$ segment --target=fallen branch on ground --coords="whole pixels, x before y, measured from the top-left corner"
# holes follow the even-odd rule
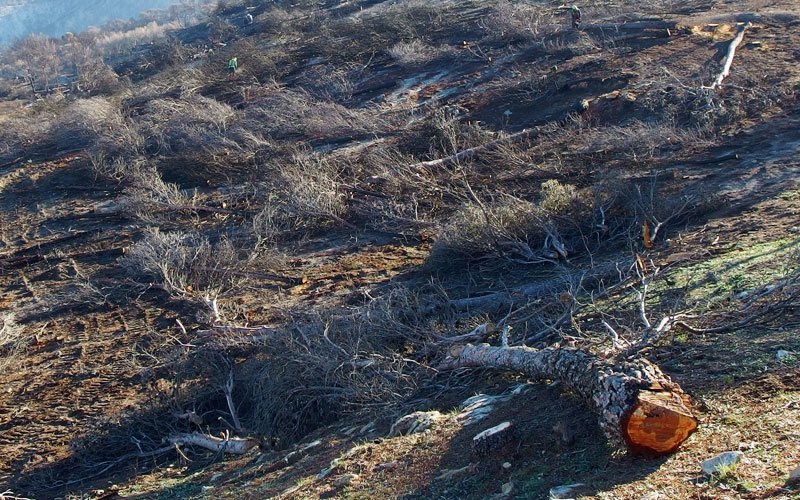
[[[601,358],[578,349],[563,347],[550,347],[539,350],[526,347],[492,347],[487,344],[469,345],[452,348],[443,368],[475,367],[490,368],[520,372],[539,380],[557,380],[592,404],[598,410],[600,426],[611,441],[617,444],[625,443],[630,451],[659,455],[672,453],[696,430],[698,423],[688,406],[688,399],[679,386],[673,382],[657,366],[643,358],[626,361]]]
[[[722,70],[717,77],[714,82],[710,87],[704,87],[713,90],[721,87],[723,80],[729,75],[733,60],[735,56],[736,50],[743,40],[745,31],[752,27],[752,23],[748,22],[740,27],[736,35],[729,45],[725,61]]]
[[[454,164],[472,157],[479,153],[491,151],[496,149],[502,146],[518,142],[536,136],[539,130],[533,129],[526,129],[503,138],[488,142],[488,143],[461,151],[455,154],[444,158],[416,163],[408,167],[413,170],[417,170],[429,168],[438,168]]]
[[[171,436],[168,440],[172,445],[189,445],[198,446],[215,452],[241,455],[246,453],[259,444],[258,440],[253,438],[239,438],[231,437],[221,438],[209,435],[197,433],[179,434]]]

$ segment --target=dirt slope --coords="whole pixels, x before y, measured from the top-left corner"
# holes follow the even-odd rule
[[[196,88],[244,116],[258,105],[286,110],[274,93],[289,89],[309,100],[317,80],[346,66],[350,87],[308,106],[343,113],[318,122],[305,107],[274,128],[256,152],[237,150],[229,140],[224,150],[186,150],[155,148],[148,154],[164,177],[202,210],[179,208],[145,214],[126,208],[135,187],[103,178],[92,164],[91,145],[71,153],[37,156],[36,145],[20,146],[0,169],[0,307],[6,332],[19,332],[21,341],[0,344],[0,484],[31,498],[97,497],[168,498],[328,498],[546,498],[551,487],[582,482],[581,498],[794,498],[800,490],[786,478],[800,463],[800,325],[796,290],[800,258],[800,52],[800,11],[793,2],[735,2],[673,4],[637,13],[625,7],[586,7],[583,32],[560,25],[537,38],[519,40],[484,34],[490,6],[446,1],[456,26],[428,32],[444,55],[421,66],[400,64],[381,50],[353,48],[325,24],[332,53],[299,36],[306,25],[273,25],[265,4],[250,1],[255,26],[242,23],[243,7],[232,6],[223,16],[233,27],[227,46],[249,39],[278,60],[275,86],[256,77],[256,56],[244,57],[238,80],[208,71],[209,82],[171,82],[173,74],[196,77],[191,53],[122,96],[131,122],[171,99],[194,98]],[[391,329],[359,314],[402,289],[408,310],[424,311],[427,304],[499,291],[553,274],[546,264],[520,265],[488,259],[431,270],[431,248],[471,196],[463,189],[538,197],[544,172],[587,193],[602,183],[658,181],[664,197],[702,199],[695,211],[669,225],[652,249],[642,243],[637,219],[628,242],[558,264],[574,271],[595,258],[629,258],[632,250],[663,272],[648,305],[654,316],[680,308],[694,315],[696,331],[679,329],[645,353],[683,386],[695,401],[702,427],[673,457],[652,460],[609,449],[589,409],[564,389],[486,372],[435,372],[436,341],[413,343],[420,330],[431,328],[442,338],[486,321],[500,321],[509,311],[443,312],[435,319],[392,318],[404,335],[392,351],[414,382],[352,412],[320,409],[312,423],[298,416],[293,441],[266,443],[243,457],[221,457],[195,450],[147,453],[163,446],[166,429],[190,429],[175,416],[191,408],[179,384],[205,380],[203,372],[175,369],[204,339],[210,323],[196,282],[179,292],[131,267],[130,254],[155,226],[168,230],[217,231],[235,241],[242,227],[251,227],[258,183],[278,175],[269,162],[312,151],[333,165],[348,208],[315,229],[300,228],[278,243],[274,260],[241,268],[237,286],[219,297],[238,324],[265,325],[285,333],[317,313],[351,314],[364,324],[333,337],[339,350],[356,331],[375,336]],[[457,114],[459,146],[485,143],[501,134],[539,126],[542,135],[501,156],[486,155],[451,170],[407,173],[402,166],[447,153],[447,129],[435,129],[436,110]],[[699,85],[711,75],[738,21],[752,20],[755,25],[737,55],[730,84],[705,101]],[[622,291],[576,316],[575,323],[594,333],[599,317],[634,325],[633,295]],[[505,420],[519,429],[513,443],[482,458],[469,451],[473,435]],[[220,349],[241,368],[236,382],[253,380],[262,362],[283,363],[271,350],[248,346]],[[503,395],[523,387],[478,423],[465,424],[454,408],[476,393]],[[443,418],[425,433],[387,438],[395,418],[418,410],[439,410]],[[319,12],[356,31],[383,2],[323,6]],[[218,389],[198,390],[196,409],[207,410],[203,430],[219,434],[226,413]],[[744,451],[744,463],[723,477],[707,478],[698,462],[729,449]],[[558,298],[548,297],[513,311],[518,343],[537,328],[531,310],[558,306]],[[555,341],[601,349],[606,336],[570,330]],[[258,406],[236,389],[247,425],[258,426]],[[629,18],[667,23],[674,28],[618,30]],[[282,464],[289,452],[320,440],[293,464]],[[371,212],[374,200],[404,207]],[[380,156],[388,143],[407,156]],[[17,104],[3,103],[1,127]],[[232,49],[203,57],[226,59]],[[750,309],[765,312],[748,320]]]

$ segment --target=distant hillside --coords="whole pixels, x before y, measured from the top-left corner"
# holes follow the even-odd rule
[[[165,8],[177,3],[179,0],[0,0],[0,45],[9,43],[30,33],[43,33],[49,36],[59,36],[68,31],[82,31],[91,26],[98,26],[114,19],[125,19],[137,16],[142,11],[154,8]]]

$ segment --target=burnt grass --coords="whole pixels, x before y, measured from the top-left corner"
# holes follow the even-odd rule
[[[147,14],[155,22],[124,21],[65,39],[32,38],[0,52],[0,484],[20,497],[267,498],[546,498],[551,487],[582,482],[580,498],[753,498],[791,498],[800,492],[787,475],[800,465],[800,320],[800,129],[799,10],[793,1],[651,2],[644,5],[582,5],[584,24],[576,30],[556,4],[497,1],[228,2],[212,7]],[[681,323],[640,352],[670,375],[692,397],[701,427],[674,455],[653,459],[610,447],[591,408],[565,387],[485,370],[438,370],[454,338],[485,323],[488,334],[470,339],[500,345],[500,326],[511,326],[509,342],[536,348],[558,343],[612,355],[605,322],[634,344],[645,331],[638,306],[645,282],[648,321],[681,314]],[[255,437],[260,445],[241,457],[170,445],[169,437],[188,432]],[[526,389],[475,424],[459,424],[457,407],[473,394],[505,395],[524,382]],[[516,428],[513,442],[480,458],[469,450],[474,435],[506,420]],[[445,416],[427,432],[387,439],[393,421],[411,412],[436,410]],[[698,462],[730,449],[745,452],[745,462],[722,478],[703,476]],[[734,34],[745,21],[751,23],[722,88],[710,89]],[[489,148],[480,147],[524,130],[525,138]],[[286,455],[318,440],[300,459],[284,464]],[[477,152],[460,160],[426,164],[472,148]],[[542,293],[522,294],[517,287],[544,283]],[[240,62],[235,75],[225,73],[232,56]],[[230,376],[232,411],[223,389]]]

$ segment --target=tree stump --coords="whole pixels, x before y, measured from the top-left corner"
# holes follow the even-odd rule
[[[484,456],[496,450],[501,448],[510,442],[513,438],[513,434],[514,428],[510,422],[503,422],[503,423],[483,431],[474,437],[472,443],[472,450],[478,456]]]

